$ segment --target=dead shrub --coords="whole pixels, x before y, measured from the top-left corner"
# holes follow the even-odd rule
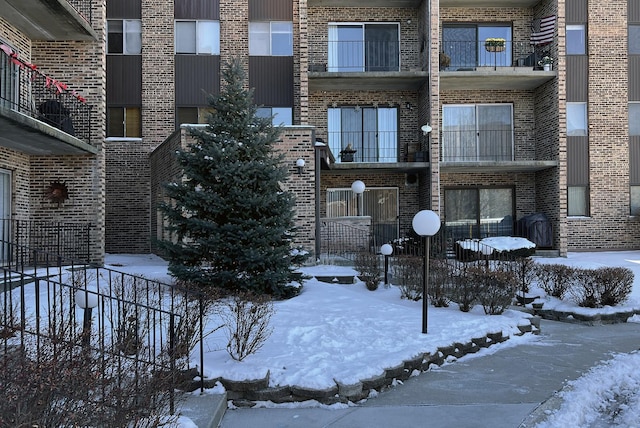
[[[448,307],[450,302],[449,297],[450,282],[452,266],[446,259],[432,259],[430,262],[429,276],[430,280],[429,287],[429,296],[432,302],[435,307]]]
[[[576,272],[575,268],[561,264],[537,264],[535,270],[535,277],[537,280],[539,286],[544,290],[546,294],[563,300],[576,281]]]
[[[576,269],[576,284],[570,290],[572,300],[581,307],[596,308],[606,306],[615,306],[625,301],[630,293],[632,289],[634,277],[633,273],[630,269],[619,267],[604,267],[596,269]]]
[[[469,312],[477,300],[477,293],[476,284],[472,281],[470,281],[470,275],[469,270],[476,264],[468,263],[459,263],[451,271],[451,284],[449,291],[450,300],[457,303],[459,308],[463,312]]]
[[[417,301],[422,298],[422,290],[423,260],[421,257],[409,256],[400,256],[394,258],[393,270],[393,275],[394,281],[399,288],[401,293],[401,298]]]
[[[234,360],[241,361],[248,356],[255,353],[261,348],[272,333],[272,329],[269,325],[272,316],[275,312],[273,303],[267,296],[243,293],[224,299],[221,314],[224,321],[228,341],[227,346],[227,351]]]
[[[469,268],[467,272],[469,280],[472,283],[471,288],[475,290],[477,300],[483,307],[485,314],[490,315],[498,315],[503,313],[511,303],[518,286],[519,281],[516,274],[507,264],[498,262],[492,263],[481,263]]]
[[[367,251],[360,251],[356,255],[354,267],[358,274],[359,279],[364,282],[367,289],[371,291],[377,290],[382,279],[383,274],[378,256]]]

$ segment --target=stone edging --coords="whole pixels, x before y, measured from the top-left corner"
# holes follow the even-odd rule
[[[545,319],[564,322],[579,323],[589,325],[595,325],[608,324],[623,323],[627,322],[627,319],[635,315],[640,315],[640,310],[632,310],[606,314],[586,315],[568,311],[563,311],[539,309],[534,309],[531,313]]]
[[[398,380],[403,381],[408,379],[416,369],[421,372],[427,371],[432,364],[440,366],[450,357],[460,358],[464,355],[477,352],[481,349],[508,340],[509,336],[504,337],[501,331],[496,333],[489,333],[485,336],[474,338],[468,343],[455,343],[449,346],[438,348],[436,354],[426,353],[405,361],[397,366],[388,368],[382,374],[351,384],[343,384],[337,381],[335,386],[325,389],[313,389],[296,386],[283,386],[269,387],[269,372],[264,378],[244,381],[236,381],[223,378],[205,380],[205,388],[212,388],[218,381],[226,388],[227,399],[232,401],[234,406],[241,407],[251,407],[258,401],[270,401],[274,403],[300,402],[310,400],[314,400],[327,405],[352,402],[367,398],[373,390],[380,391],[391,386]],[[535,316],[529,319],[530,324],[518,325],[519,331],[518,336],[528,333],[539,334],[540,330],[540,317]],[[194,390],[200,387],[200,383],[192,382],[185,390]]]

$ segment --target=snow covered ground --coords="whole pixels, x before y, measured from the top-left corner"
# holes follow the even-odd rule
[[[271,385],[294,385],[318,389],[332,386],[338,381],[346,384],[380,374],[385,368],[392,367],[420,353],[435,351],[438,347],[466,341],[484,334],[501,331],[510,336],[518,332],[518,324],[528,324],[526,313],[510,309],[500,316],[486,316],[480,306],[464,314],[454,306],[447,308],[428,308],[428,334],[421,334],[422,303],[402,300],[398,288],[381,286],[377,291],[368,291],[362,282],[351,285],[328,284],[312,279],[306,282],[302,294],[296,298],[275,303],[275,313],[271,321],[273,332],[265,346],[241,362],[231,360],[225,349],[227,340],[222,329],[207,337],[204,373],[213,378],[221,376],[238,380],[262,378],[269,372]],[[567,402],[539,428],[562,426],[580,427],[610,426],[614,414],[616,426],[640,426],[640,353],[616,355],[610,362],[604,362],[568,386],[562,395]],[[571,253],[567,258],[535,259],[542,263],[560,263],[581,267],[619,266],[633,269],[635,276],[634,288],[624,308],[640,308],[640,250],[619,252]],[[164,260],[148,255],[106,255],[106,266],[158,280],[170,281]],[[354,274],[352,268],[321,265],[302,269],[305,274],[315,276]],[[621,308],[579,309],[572,302],[545,301],[563,310],[572,309],[591,314],[610,312]],[[184,428],[192,426],[183,416],[181,423]],[[220,324],[220,320],[211,319],[211,328]],[[608,421],[602,425],[591,425],[595,421]],[[636,316],[629,321],[640,322],[640,317]],[[526,335],[517,342],[528,340]]]

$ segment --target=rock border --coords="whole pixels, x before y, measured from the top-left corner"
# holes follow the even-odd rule
[[[413,375],[415,371],[424,372],[429,370],[432,365],[442,366],[450,357],[457,359],[465,355],[477,352],[482,348],[486,348],[495,344],[504,342],[510,338],[499,331],[475,338],[466,343],[456,342],[449,346],[439,347],[435,353],[425,353],[404,361],[396,366],[387,368],[382,374],[368,378],[352,384],[346,384],[336,381],[336,385],[325,389],[315,389],[296,386],[283,386],[269,387],[269,372],[264,378],[242,381],[229,380],[222,377],[215,379],[206,379],[205,388],[211,388],[219,381],[226,390],[227,398],[235,407],[252,407],[259,401],[268,401],[278,404],[315,400],[323,404],[328,405],[358,401],[369,397],[373,391],[380,392],[397,384],[398,381],[404,381]],[[515,336],[521,336],[528,333],[540,334],[540,317],[533,316],[528,324],[518,325],[519,332]],[[186,386],[185,390],[194,390],[200,387],[200,383],[192,382],[193,389]]]
[[[598,325],[607,324],[626,323],[629,318],[635,315],[640,315],[640,309],[623,311],[607,314],[599,314],[589,315],[568,311],[560,311],[553,309],[534,309],[532,310],[528,310],[527,312],[548,320],[572,323],[578,323],[588,325]]]

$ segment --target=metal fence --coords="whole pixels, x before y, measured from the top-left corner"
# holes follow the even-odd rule
[[[39,400],[50,399],[49,406],[69,415],[74,415],[73,405],[92,409],[103,422],[144,416],[155,400],[164,400],[168,412],[174,413],[174,391],[179,387],[181,376],[189,367],[191,349],[199,363],[200,387],[204,388],[203,320],[207,305],[203,296],[194,291],[106,268],[92,266],[50,253],[21,246],[8,241],[1,241],[11,254],[24,254],[29,263],[20,258],[10,260],[0,268],[4,286],[0,293],[0,383],[5,386],[0,396],[7,395],[0,400],[0,426],[15,422],[7,408],[11,390],[21,387],[19,372],[31,371],[30,376],[44,376],[40,381],[45,383],[35,394]],[[55,382],[52,394],[39,395],[42,389],[47,389],[49,382]],[[51,423],[51,414],[48,418],[39,420]]]
[[[69,0],[68,2],[88,23],[92,23],[92,11],[93,1],[85,0]]]
[[[36,220],[0,219],[0,242],[4,242],[0,255],[0,265],[15,263],[19,260],[22,264],[33,265],[40,265],[52,261],[49,254],[55,254],[67,259],[88,262],[90,258],[91,231],[94,226],[90,223],[57,222]],[[42,255],[41,259],[35,261],[33,257]],[[34,253],[28,249],[36,249],[40,251]],[[9,242],[16,245],[9,246]]]

